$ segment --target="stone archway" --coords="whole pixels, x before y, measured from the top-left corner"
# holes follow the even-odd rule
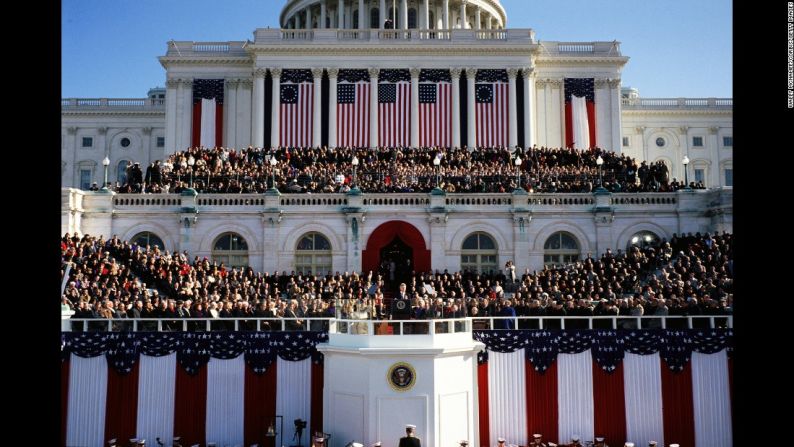
[[[362,272],[377,271],[380,263],[381,250],[397,238],[411,248],[412,252],[412,260],[413,270],[417,272],[422,272],[429,271],[431,267],[431,252],[426,247],[426,242],[420,231],[412,225],[403,221],[389,221],[378,226],[368,238],[366,247],[362,252]]]

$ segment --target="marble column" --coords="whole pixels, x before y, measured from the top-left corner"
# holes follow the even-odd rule
[[[270,70],[272,81],[272,91],[271,114],[271,147],[276,148],[280,145],[280,77],[282,72],[282,68],[271,68]]]
[[[452,68],[450,71],[451,78],[452,100],[451,104],[452,112],[451,118],[452,120],[452,125],[451,129],[452,133],[451,144],[453,148],[460,148],[461,144],[460,131],[460,91],[459,86],[462,69],[458,68]]]
[[[407,0],[401,0],[400,5],[400,28],[404,30],[408,30],[408,5]]]
[[[366,25],[365,20],[366,14],[365,1],[363,0],[358,0],[358,29],[364,29],[368,28]]]
[[[165,149],[165,155],[174,154],[177,150],[177,93],[179,81],[175,79],[168,79],[166,82],[166,97],[165,101],[166,109]]]
[[[518,75],[519,69],[515,68],[507,68],[508,80],[508,123],[509,121],[508,130],[508,147],[515,148],[517,144],[517,109],[516,86],[516,76]]]
[[[470,150],[477,147],[476,140],[475,98],[475,80],[477,69],[473,68],[466,69],[467,81],[467,139],[468,143],[467,145]]]
[[[443,0],[442,13],[442,29],[443,29],[447,30],[451,28],[451,25],[449,19],[450,11],[449,4],[449,0]]]
[[[336,148],[337,144],[337,78],[339,70],[338,68],[328,68],[327,71],[329,79],[329,110],[328,119],[329,123],[328,130],[328,148]]]
[[[468,29],[466,17],[466,12],[467,0],[461,0],[460,10],[461,28],[462,29]]]
[[[385,21],[388,16],[387,8],[385,0],[380,0],[379,5],[379,19],[378,28],[380,29],[384,29],[384,27]]]
[[[254,147],[264,147],[264,124],[265,90],[264,81],[265,83],[266,69],[259,68],[254,71],[253,96],[252,132],[253,136],[252,139]]]
[[[304,27],[306,29],[311,29],[312,27],[312,10],[310,5],[306,9],[306,23]]]
[[[312,70],[314,86],[313,127],[313,131],[312,146],[316,148],[321,146],[322,129],[321,125],[322,115],[322,103],[321,101],[323,68],[313,68]]]
[[[425,29],[430,29],[429,3],[429,0],[423,0],[422,10],[423,12],[423,20],[420,28]]]
[[[236,141],[240,147],[246,147],[253,144],[252,135],[252,93],[253,83],[252,79],[242,79],[238,85],[237,94],[237,113],[236,122],[237,126],[236,131],[237,136]]]
[[[419,115],[418,111],[419,107],[419,82],[420,68],[414,67],[410,69],[411,81],[411,96],[410,119],[410,145],[413,149],[419,147]]]
[[[611,99],[607,79],[599,78],[594,78],[594,91],[595,111],[596,117],[609,117],[611,114]],[[619,151],[619,148],[611,148],[611,125],[607,119],[596,119],[596,133],[595,131],[596,140],[594,144],[591,140],[591,143],[607,150],[612,150]]]
[[[183,107],[180,144],[177,150],[184,150],[191,146],[192,115],[193,116],[192,110],[193,106],[192,95],[192,89],[193,79],[184,79],[182,82],[182,88],[181,88]],[[200,122],[195,124],[200,126]]]
[[[671,174],[676,173],[673,175],[679,182],[683,182],[685,178],[684,173],[684,167],[681,162],[684,156],[688,156],[688,132],[689,126],[680,126],[678,129],[680,148],[680,155],[677,160],[672,161],[677,166],[671,167]]]
[[[379,144],[379,137],[378,100],[378,79],[380,68],[369,68],[368,70],[370,77],[371,88],[370,95],[370,145],[369,143],[370,149],[376,149]]]
[[[227,79],[225,83],[226,91],[224,95],[225,100],[224,115],[225,113],[224,141],[221,143],[226,147],[237,147],[236,132],[237,88],[239,83],[239,79]]]
[[[609,80],[611,108],[610,120],[611,118],[611,147],[606,148],[604,149],[620,152],[621,148],[621,143],[620,139],[621,131],[621,96],[620,89],[621,81],[619,78]]]
[[[320,23],[318,28],[322,29],[326,29],[327,13],[327,7],[326,0],[322,0],[320,6]]]
[[[535,135],[533,130],[534,110],[534,67],[527,67],[522,70],[524,86],[524,118],[525,140],[524,142],[525,148],[531,148],[535,143]]]
[[[337,24],[337,28],[341,29],[345,28],[344,24],[344,20],[345,12],[344,14],[345,6],[345,0],[338,0],[338,5],[337,9],[338,15]]]
[[[480,30],[481,28],[481,7],[477,6],[475,14],[475,29]]]

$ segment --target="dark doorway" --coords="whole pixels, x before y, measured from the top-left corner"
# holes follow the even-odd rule
[[[393,240],[380,249],[380,256],[379,271],[387,281],[390,287],[393,288],[402,282],[407,282],[414,268],[412,264],[413,254],[413,249],[396,235]]]

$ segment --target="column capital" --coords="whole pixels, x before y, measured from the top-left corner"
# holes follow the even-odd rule
[[[168,79],[166,82],[166,87],[169,88],[176,88],[179,86],[180,80],[178,79]]]
[[[689,127],[690,126],[681,126],[677,128],[679,135],[686,135],[688,131]]]
[[[535,68],[533,67],[525,67],[521,69],[522,75],[526,77],[527,78],[534,76],[535,72]]]
[[[181,79],[180,81],[184,87],[192,88],[193,83],[193,79]]]
[[[608,81],[610,88],[619,88],[621,83],[621,79],[619,78],[615,79],[609,79]]]
[[[720,128],[719,126],[713,126],[709,127],[709,133],[713,135],[718,133],[718,132]]]
[[[543,88],[544,88],[547,82],[547,80],[543,79],[536,79],[535,83],[536,87]]]
[[[321,80],[323,73],[324,69],[319,67],[315,67],[311,69],[312,74],[315,79],[320,78]]]
[[[604,88],[608,86],[608,79],[604,78],[596,78],[594,81],[594,87],[597,88]]]
[[[646,126],[637,126],[635,129],[638,134],[643,134],[646,129]]]
[[[371,80],[374,79],[378,78],[380,70],[380,68],[375,67],[371,67],[367,69]]]
[[[337,78],[339,71],[339,69],[337,68],[328,68],[327,71],[329,78]]]
[[[519,68],[508,68],[507,71],[508,77],[514,79],[516,78],[520,70]]]
[[[477,69],[475,68],[466,68],[465,71],[468,79],[469,78],[475,78],[477,73]]]
[[[240,79],[239,79],[233,78],[235,79],[226,79],[225,82],[226,86],[230,88],[235,88],[239,85],[240,81]]]
[[[69,135],[75,135],[77,131],[78,128],[75,126],[70,126],[66,128]]]
[[[103,135],[105,135],[107,132],[108,128],[103,126],[104,127],[98,127],[97,130],[98,134]]]
[[[248,89],[252,88],[253,83],[252,79],[241,79],[240,82],[240,86],[244,88],[248,88]]]
[[[421,70],[421,69],[417,67],[413,67],[409,69],[411,77],[414,78],[418,78],[420,74]]]
[[[451,68],[450,70],[450,74],[451,78],[455,79],[459,79],[463,70],[460,68]]]
[[[275,68],[270,68],[271,77],[276,78],[280,78],[280,77],[282,73],[282,68],[274,67]]]
[[[148,126],[142,128],[142,131],[144,135],[150,135],[153,129],[153,128]]]
[[[562,87],[563,83],[563,79],[559,78],[555,79],[547,79],[546,82],[549,85],[553,88],[558,88]]]
[[[466,6],[468,4],[468,0],[461,0],[461,4],[464,6]]]

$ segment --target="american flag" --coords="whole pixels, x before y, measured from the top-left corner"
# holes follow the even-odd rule
[[[411,93],[410,74],[407,69],[399,69],[395,70],[381,70],[379,75],[378,100],[379,133],[378,137],[379,145],[387,147],[406,146],[410,144],[410,100]]]
[[[449,70],[441,69],[425,69],[420,72],[419,83],[419,146],[424,147],[450,147],[452,142],[451,133],[451,124],[452,120],[451,111],[451,78]]]
[[[506,70],[501,69],[495,70],[478,70],[475,78],[476,122],[476,146],[481,147],[506,146],[508,142],[508,80]]]
[[[362,69],[344,69],[339,71],[337,90],[337,146],[342,147],[369,147],[369,110],[370,94],[369,75],[367,71]]]
[[[214,147],[222,145],[223,116],[224,88],[224,79],[194,79],[193,84],[193,107],[192,114],[193,121],[191,139],[191,146],[197,146]]]
[[[307,69],[288,69],[283,71],[281,79],[280,96],[280,145],[288,147],[302,147],[311,146],[313,138],[314,85],[312,73]]]

